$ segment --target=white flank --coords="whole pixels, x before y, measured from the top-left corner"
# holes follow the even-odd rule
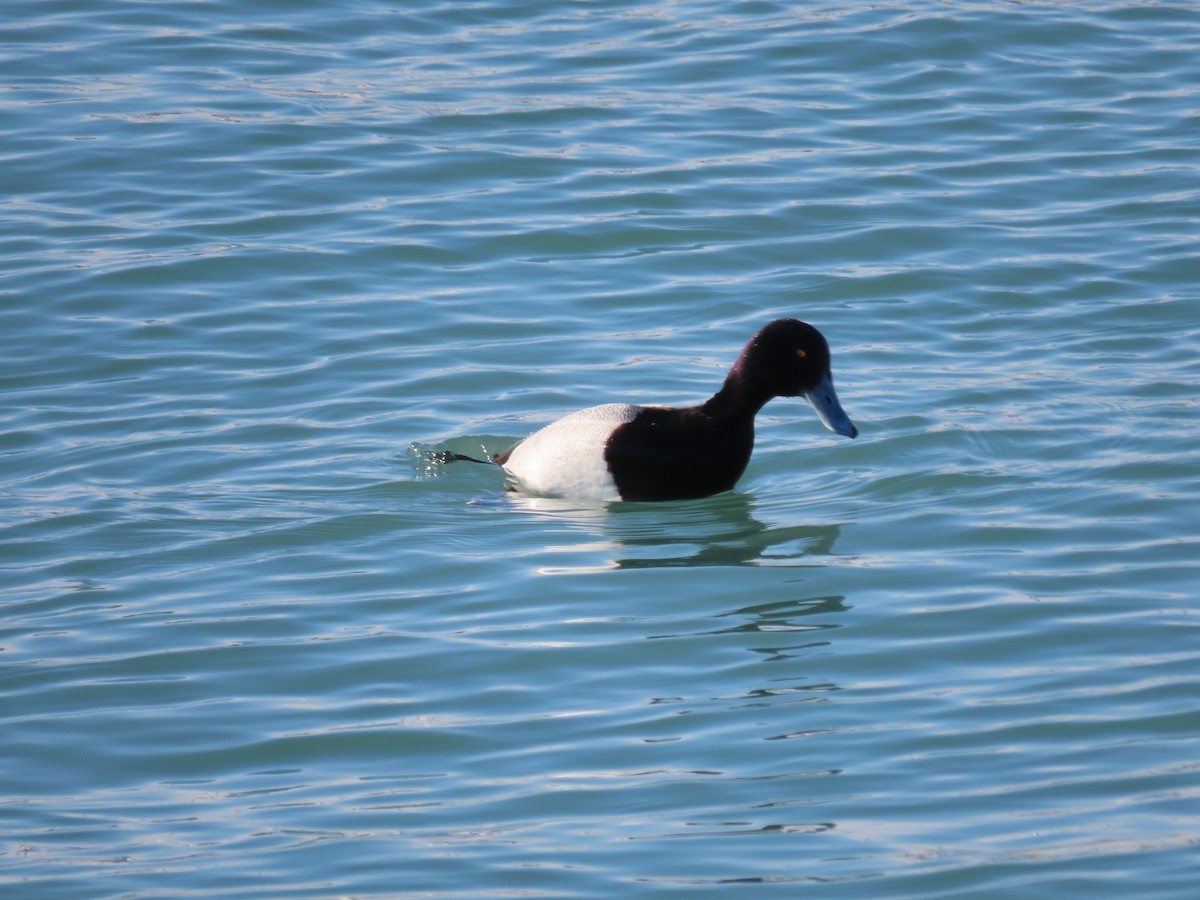
[[[604,459],[605,443],[616,427],[633,419],[641,407],[628,404],[613,403],[580,410],[553,422],[517,444],[503,467],[525,492],[540,496],[603,500],[620,500],[619,494]]]

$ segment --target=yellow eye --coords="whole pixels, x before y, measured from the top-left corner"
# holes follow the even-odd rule
[[[803,349],[795,349],[795,354],[798,358],[802,359],[806,358],[806,351]]]

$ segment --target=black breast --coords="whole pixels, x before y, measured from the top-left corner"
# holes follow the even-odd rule
[[[753,449],[753,416],[716,419],[704,413],[700,407],[684,409],[645,408],[632,420],[617,427],[606,444],[605,459],[622,500],[651,501],[699,498],[732,489],[744,471]]]

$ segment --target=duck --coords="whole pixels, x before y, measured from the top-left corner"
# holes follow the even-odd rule
[[[626,403],[609,403],[580,410],[561,417],[490,458],[507,474],[506,489],[533,496],[602,501],[668,501],[697,499],[732,490],[745,471],[753,450],[755,416],[775,397],[804,397],[830,432],[853,439],[859,432],[839,402],[833,381],[828,343],[817,327],[793,318],[780,318],[762,327],[746,344],[718,391],[704,403],[688,407],[645,406]]]

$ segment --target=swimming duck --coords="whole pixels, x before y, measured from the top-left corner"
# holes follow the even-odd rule
[[[508,488],[540,496],[603,500],[656,501],[700,498],[732,489],[749,463],[754,441],[754,417],[767,402],[778,396],[804,396],[828,430],[853,439],[859,432],[840,404],[833,385],[828,344],[816,327],[787,317],[770,322],[749,340],[718,392],[702,405],[678,408],[612,403],[580,410],[555,421],[492,458],[513,481]]]

